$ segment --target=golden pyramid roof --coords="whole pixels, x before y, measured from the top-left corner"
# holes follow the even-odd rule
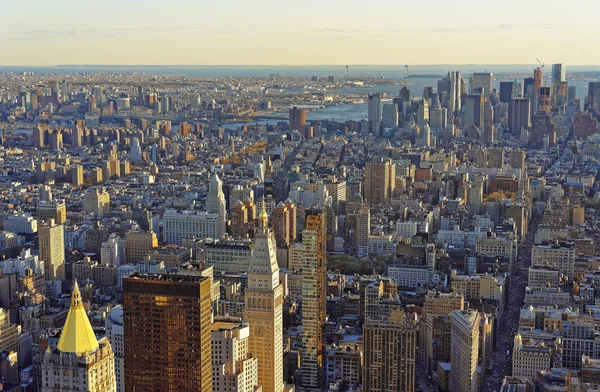
[[[73,289],[70,309],[58,343],[58,348],[61,352],[72,353],[79,355],[90,352],[96,351],[99,347],[98,342],[88,318],[82,303],[80,290],[76,281]]]

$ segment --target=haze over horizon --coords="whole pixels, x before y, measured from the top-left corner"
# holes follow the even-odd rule
[[[548,2],[507,0],[491,12],[489,3],[470,0],[459,0],[450,4],[440,0],[431,0],[426,7],[418,3],[405,4],[384,0],[371,4],[356,0],[340,2],[323,2],[308,0],[300,4],[267,0],[258,0],[252,3],[229,0],[206,4],[185,0],[171,2],[167,6],[156,0],[120,2],[109,0],[99,3],[83,2],[75,6],[66,0],[58,0],[51,3],[34,0],[28,3],[12,2],[3,5],[3,14],[11,16],[0,27],[5,55],[1,63],[6,66],[16,65],[45,66],[54,64],[159,65],[304,65],[375,64],[382,65],[411,64],[535,64],[536,57],[548,64],[558,62],[583,65],[600,64],[600,53],[589,51],[583,38],[599,34],[600,30],[593,12],[581,12],[575,24],[572,18],[566,18],[564,7],[549,7]],[[594,4],[591,0],[577,2],[578,8],[583,9]]]

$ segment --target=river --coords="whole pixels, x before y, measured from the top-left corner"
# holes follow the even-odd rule
[[[327,120],[344,121],[351,120],[358,121],[368,116],[368,105],[366,104],[343,104],[310,111],[307,114],[307,120],[312,121]],[[400,90],[403,86],[400,84],[379,84],[374,86],[346,88],[331,91],[332,94],[338,93],[355,94],[384,93],[390,97],[397,96]],[[422,96],[425,87],[433,87],[436,91],[438,78],[424,78],[411,78],[407,86],[414,97]],[[569,80],[569,86],[576,86],[576,98],[581,100],[583,106],[584,99],[588,92],[588,81],[578,81]],[[264,120],[251,123],[252,124],[275,124],[280,121],[285,120]],[[507,79],[497,79],[493,81],[493,87],[499,92],[499,85],[501,81],[510,81]],[[228,128],[235,128],[244,125],[244,123],[232,123],[224,126]]]

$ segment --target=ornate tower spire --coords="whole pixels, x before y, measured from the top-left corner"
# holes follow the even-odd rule
[[[268,215],[266,211],[265,204],[267,204],[263,202],[262,204],[261,211],[259,214],[259,231],[264,234],[268,233]]]
[[[72,292],[71,305],[58,345],[58,349],[64,353],[73,353],[80,355],[98,350],[99,345],[82,303],[81,294],[76,280]]]

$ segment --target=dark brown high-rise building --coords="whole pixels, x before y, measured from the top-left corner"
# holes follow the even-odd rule
[[[573,124],[573,133],[575,138],[579,139],[583,139],[594,134],[598,132],[598,120],[593,117],[591,113],[583,112],[577,112]]]
[[[158,275],[135,274],[123,279],[123,286],[125,373],[125,392],[195,391],[212,392],[211,331],[211,286],[210,279],[205,277],[162,274]]]
[[[287,199],[285,203],[281,202],[277,205],[272,214],[271,218],[277,244],[278,248],[285,248],[292,242],[296,240],[296,208],[294,204],[291,200]]]
[[[556,144],[556,138],[555,125],[550,114],[549,113],[539,111],[532,119],[532,130],[530,138],[530,148],[541,149],[544,147],[544,138],[548,137],[547,144],[549,148]]]
[[[290,218],[290,214],[285,204],[280,202],[273,211],[272,216],[272,224],[278,248],[283,248],[287,247],[290,243],[289,232]]]
[[[542,69],[538,67],[538,68],[534,69],[534,95],[533,99],[534,105],[532,112],[535,113],[537,112],[539,105],[539,99],[540,89],[542,86],[542,80],[543,78]]]
[[[365,200],[372,205],[389,205],[389,200],[395,188],[395,176],[396,167],[388,157],[374,162],[367,162],[365,166],[365,178],[364,182],[365,192]]]
[[[229,213],[230,219],[230,234],[235,238],[243,238],[247,237],[248,233],[248,210],[245,205],[245,204],[238,200],[231,208]]]
[[[543,87],[538,90],[538,96],[539,100],[538,105],[538,111],[549,112],[551,107],[551,91],[549,87]]]
[[[300,109],[295,106],[289,109],[289,122],[290,130],[297,130],[302,131],[306,125],[306,109]]]

